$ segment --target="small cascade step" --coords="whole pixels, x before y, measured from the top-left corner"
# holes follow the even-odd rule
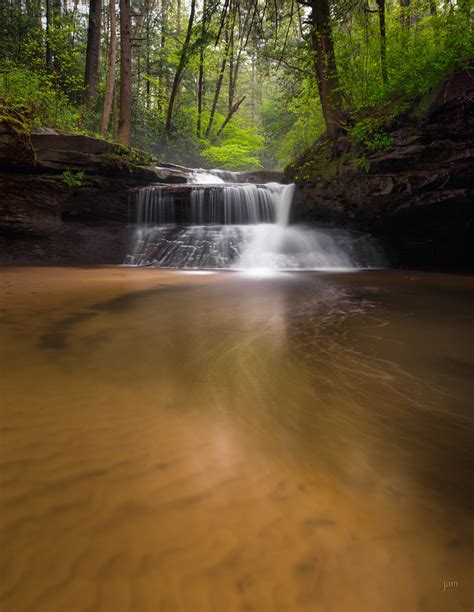
[[[238,224],[274,223],[279,220],[283,214],[283,224],[288,215],[294,186],[271,183],[265,185],[228,183],[212,185],[184,185],[152,186],[137,190],[131,211],[136,218],[138,225],[191,224],[217,224],[221,225]]]

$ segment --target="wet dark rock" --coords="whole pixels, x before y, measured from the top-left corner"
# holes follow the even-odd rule
[[[310,218],[314,220],[353,226],[371,232],[384,244],[394,263],[403,266],[433,268],[473,269],[474,262],[474,70],[466,69],[454,75],[419,99],[408,113],[398,119],[390,130],[392,144],[386,151],[366,152],[365,170],[355,163],[355,157],[362,152],[350,152],[347,143],[339,143],[339,151],[329,159],[323,148],[308,153],[286,170],[299,187],[294,208],[294,219]],[[316,169],[306,174],[305,165]]]
[[[19,126],[0,119],[0,167],[16,168],[27,167],[34,167],[34,153],[29,142],[29,135],[22,130],[20,132]]]
[[[131,230],[128,226],[129,187],[117,179],[98,177],[86,180],[80,188],[67,187],[60,176],[40,174],[26,175],[12,172],[0,173],[0,263],[21,265],[62,264],[108,264],[121,263],[128,246]]]
[[[259,183],[259,184],[271,182],[284,183],[289,183],[291,182],[289,178],[285,176],[283,172],[269,171],[263,170],[254,171],[242,172],[239,173],[239,178],[242,182],[251,183]]]
[[[52,129],[43,128],[33,129],[19,129],[19,126],[7,120],[0,120],[0,168],[4,170],[14,170],[26,173],[47,173],[81,172],[95,176],[120,176],[125,170],[131,179],[143,182],[155,181],[159,179],[150,155],[145,152],[101,139],[79,134],[65,134]]]
[[[78,264],[121,263],[127,251],[131,232],[129,221],[134,219],[130,203],[137,188],[156,183],[178,183],[186,180],[182,172],[158,170],[148,154],[138,150],[84,135],[62,134],[55,130],[42,128],[31,130],[19,123],[0,120],[0,263],[31,264]]]
[[[155,170],[159,182],[170,184],[183,184],[187,183],[188,177],[188,173],[178,169],[162,167],[156,167]]]

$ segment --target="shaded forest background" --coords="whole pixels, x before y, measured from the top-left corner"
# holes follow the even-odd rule
[[[262,168],[281,169],[321,137],[335,138],[340,132],[372,149],[390,146],[386,122],[403,113],[414,99],[452,71],[469,65],[474,55],[474,37],[471,0],[152,0],[2,0],[0,6],[0,93],[5,103],[24,107],[36,125],[95,135],[147,150],[163,161],[236,170]]]

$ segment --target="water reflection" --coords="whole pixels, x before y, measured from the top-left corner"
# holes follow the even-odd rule
[[[337,275],[304,273],[250,279],[238,274],[189,275],[151,270],[48,270],[41,277],[26,269],[2,274],[10,293],[3,292],[1,362],[6,374],[2,380],[2,497],[0,564],[0,607],[5,610],[114,610],[329,610],[344,611],[455,610],[467,608],[471,599],[470,538],[472,418],[469,405],[472,394],[472,280],[382,272]],[[456,580],[459,586],[443,592],[444,580]]]

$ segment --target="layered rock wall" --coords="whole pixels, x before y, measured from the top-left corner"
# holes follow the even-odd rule
[[[391,128],[391,145],[384,151],[367,153],[364,162],[365,169],[359,166],[344,147],[329,160],[317,148],[287,170],[289,177],[296,181],[299,188],[295,209],[295,219],[306,219],[354,226],[372,233],[383,243],[395,265],[430,268],[474,269],[474,69],[459,72],[418,100],[411,110],[399,118]],[[306,177],[302,167],[317,160],[319,154],[321,158],[319,168]],[[329,173],[325,164],[331,167]]]

